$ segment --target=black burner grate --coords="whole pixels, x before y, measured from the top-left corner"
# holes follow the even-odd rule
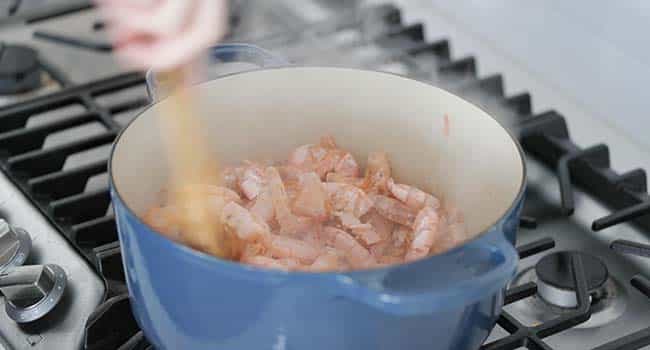
[[[46,72],[63,87],[61,91],[0,109],[0,168],[94,267],[107,283],[106,300],[88,320],[85,346],[91,350],[116,349],[151,349],[130,312],[114,219],[109,210],[110,200],[107,185],[85,190],[92,178],[105,174],[108,153],[92,162],[69,169],[65,168],[66,161],[77,154],[108,145],[114,140],[122,125],[117,119],[122,113],[135,111],[149,103],[145,98],[130,98],[116,102],[103,103],[99,100],[106,95],[137,87],[144,89],[144,77],[138,73],[129,73],[75,86],[68,81],[65,75],[43,60],[42,65]],[[392,6],[378,6],[344,14],[333,20],[307,25],[297,31],[279,31],[261,38],[244,40],[275,50],[290,49],[297,42],[380,24],[385,29],[369,32],[356,41],[342,46],[348,51],[359,45],[371,44],[382,48],[387,54],[361,62],[363,67],[381,69],[383,64],[398,62],[419,78],[435,76],[435,83],[455,92],[479,91],[517,117],[509,127],[519,133],[522,145],[528,153],[557,171],[563,212],[570,215],[573,211],[572,184],[578,185],[617,211],[592,223],[595,230],[630,220],[645,230],[650,229],[650,206],[645,170],[637,169],[620,175],[610,168],[608,148],[605,144],[583,149],[571,142],[565,117],[554,111],[533,115],[531,96],[527,93],[505,97],[501,74],[478,79],[475,57],[452,59],[449,41],[425,42],[423,25],[402,25],[400,10]],[[569,314],[533,327],[526,327],[505,311],[497,322],[510,334],[506,337],[484,345],[482,349],[551,349],[543,339],[590,319],[590,310],[581,261],[578,257],[572,263],[579,298],[579,307]],[[44,149],[47,138],[55,133],[85,125],[98,122],[103,128],[103,132]],[[650,328],[601,346],[597,350],[629,350],[650,344]],[[108,52],[111,48],[105,43],[81,42],[49,32],[37,32],[35,37],[82,49]],[[83,110],[37,126],[26,127],[31,116],[71,105],[81,105]],[[509,304],[533,296],[538,288],[533,282],[509,289],[504,302]],[[556,243],[549,238],[518,247],[521,259],[552,249]],[[650,247],[633,242],[615,241],[611,247],[619,252],[650,256]],[[636,276],[629,283],[650,298],[650,282],[644,276]],[[524,216],[519,223],[521,227],[533,229],[537,226],[537,219]],[[42,15],[30,19],[35,22],[49,17]],[[92,30],[101,30],[105,25],[98,22]],[[62,12],[83,10],[86,6]]]
[[[481,349],[486,350],[516,349],[522,347],[533,350],[552,348],[542,341],[545,338],[570,328],[587,320],[591,317],[589,297],[587,289],[587,283],[584,272],[582,259],[577,255],[572,257],[571,264],[573,271],[575,289],[577,294],[578,306],[574,311],[547,322],[531,327],[526,327],[506,311],[502,313],[497,323],[511,335],[484,345]],[[537,291],[537,286],[533,281],[523,285],[515,287],[507,291],[504,304],[510,304],[525,298],[535,295]],[[523,246],[518,249],[521,259],[554,247],[554,241],[546,239]]]

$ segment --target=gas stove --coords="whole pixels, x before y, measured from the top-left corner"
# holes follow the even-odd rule
[[[528,178],[527,195],[517,243],[522,262],[506,295],[504,313],[482,349],[590,349],[607,350],[650,349],[650,214],[645,168],[650,168],[650,154],[614,129],[596,119],[527,72],[526,68],[498,58],[497,54],[432,11],[423,11],[418,2],[397,1],[393,4],[346,0],[293,2],[277,0],[265,2],[233,1],[231,17],[233,28],[229,41],[253,43],[283,55],[293,63],[313,65],[341,65],[389,71],[427,81],[460,95],[488,111],[516,135],[527,153]],[[84,1],[62,0],[53,1],[23,0],[0,5],[0,34],[0,218],[0,292],[0,349],[150,349],[131,313],[107,185],[106,162],[110,145],[121,128],[149,103],[141,72],[125,72],[114,60],[103,22],[96,9]],[[486,66],[501,67],[507,74],[481,74],[477,58],[452,53],[451,41],[467,48],[475,47]],[[507,90],[506,77],[523,87],[520,91]],[[545,109],[534,108],[532,96],[539,96]]]

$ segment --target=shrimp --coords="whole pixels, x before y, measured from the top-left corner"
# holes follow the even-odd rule
[[[372,225],[363,223],[357,218],[350,213],[342,212],[334,214],[339,218],[341,224],[345,229],[349,230],[351,234],[361,241],[367,246],[380,242],[382,239],[375,230]]]
[[[221,216],[221,220],[226,230],[230,233],[242,240],[252,242],[261,240],[270,235],[270,229],[266,223],[256,218],[245,208],[233,202],[229,202],[223,209]]]
[[[405,257],[406,261],[413,261],[427,256],[434,245],[442,238],[440,226],[440,219],[437,212],[433,208],[425,207],[418,212],[414,225],[414,236]]]
[[[359,167],[353,156],[348,152],[340,150],[332,137],[327,136],[321,139],[321,143],[317,145],[309,144],[298,147],[290,154],[288,165],[308,171],[314,171],[324,180],[329,172],[335,171],[347,176],[358,176],[359,171]]]
[[[377,263],[368,250],[356,241],[351,235],[344,231],[333,227],[325,227],[323,231],[324,235],[326,236],[329,243],[336,249],[341,251],[345,254],[346,258],[351,265],[356,268],[365,268],[374,266]]]
[[[289,234],[294,234],[308,231],[313,225],[314,221],[310,218],[297,216],[292,213],[289,204],[289,199],[277,169],[268,166],[265,173],[265,177],[267,178],[269,189],[271,196],[271,200],[274,210],[274,216],[280,226],[282,233]]]
[[[255,256],[266,256],[266,247],[259,241],[255,241],[257,242],[249,242],[243,247],[240,259],[242,260],[242,261]]]
[[[350,152],[345,152],[338,160],[334,166],[333,171],[334,173],[339,174],[343,176],[355,178],[359,176],[360,170],[358,164]]]
[[[270,258],[268,256],[258,255],[253,255],[255,256],[243,257],[241,260],[241,262],[257,267],[266,268],[264,269],[280,270],[289,271],[290,269],[286,262],[281,261],[276,259]]]
[[[272,199],[271,192],[268,186],[262,189],[262,190],[251,204],[249,208],[250,212],[255,216],[268,224],[271,224],[274,218],[274,209]]]
[[[340,183],[326,183],[325,187],[329,195],[331,205],[333,210],[339,212],[344,212],[349,213],[358,218],[367,213],[373,205],[373,202],[370,197],[365,194],[362,190],[351,185]]]
[[[341,260],[341,254],[336,250],[332,248],[326,248],[324,253],[318,256],[314,262],[309,266],[309,270],[319,272],[326,271],[330,271],[334,270],[341,269],[342,265]]]
[[[393,222],[380,215],[374,210],[372,210],[363,217],[362,220],[363,222],[371,225],[375,230],[381,239],[382,240],[388,240],[392,235],[393,229],[395,225]]]
[[[256,198],[261,190],[263,184],[264,178],[263,180],[264,171],[261,167],[253,163],[249,163],[247,167],[243,171],[242,175],[239,179],[238,184],[241,192],[247,199],[252,200]]]
[[[316,173],[311,172],[304,174],[301,178],[301,183],[302,187],[293,204],[293,210],[296,214],[313,218],[319,221],[323,221],[327,219],[329,212],[328,194],[322,184],[320,178]]]
[[[341,183],[351,185],[357,187],[362,187],[364,183],[364,179],[358,177],[348,176],[334,172],[331,172],[326,175],[326,183]]]
[[[386,154],[382,152],[378,152],[372,153],[368,156],[366,171],[363,185],[362,186],[366,192],[384,194],[388,192],[387,187],[388,181],[391,177],[391,170],[389,161]]]
[[[419,210],[426,206],[436,209],[440,207],[440,203],[438,199],[431,195],[415,187],[402,184],[396,184],[392,178],[388,180],[387,187],[391,194],[410,208],[414,210]]]
[[[408,207],[397,200],[383,195],[374,195],[372,197],[374,204],[374,208],[378,214],[396,223],[406,226],[411,226],[415,218],[414,212]]]
[[[243,174],[244,169],[240,167],[226,167],[221,174],[222,181],[224,186],[230,189],[235,191],[239,191],[239,181]]]
[[[353,225],[349,226],[348,228],[353,235],[364,243],[366,246],[370,246],[379,242],[382,241],[382,237],[375,230],[372,225],[360,223],[361,224]]]
[[[313,263],[320,254],[320,251],[311,245],[303,241],[285,236],[271,235],[264,240],[264,243],[273,257],[282,258],[290,258],[298,260],[302,263],[309,264]]]
[[[400,263],[403,259],[413,234],[411,229],[402,225],[394,225],[393,231],[388,239],[370,247],[370,251],[377,260],[382,261],[389,260],[395,258],[400,259]]]
[[[278,172],[284,184],[291,183],[299,183],[302,175],[304,171],[297,167],[288,165],[286,166],[281,166],[277,167]]]

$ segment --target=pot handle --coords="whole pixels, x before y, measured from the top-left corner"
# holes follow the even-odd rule
[[[193,83],[199,83],[216,79],[224,75],[262,68],[287,66],[289,63],[286,59],[280,56],[259,47],[253,45],[240,43],[230,43],[214,46],[208,50],[207,59],[207,63],[208,69],[205,75],[197,78]],[[150,69],[146,73],[146,86],[150,102],[156,102],[165,97],[163,94],[165,83],[157,73]]]
[[[379,270],[335,275],[337,296],[361,302],[384,312],[401,316],[406,316],[430,313],[435,310],[474,303],[484,297],[500,293],[514,275],[518,260],[518,254],[512,243],[506,239],[503,233],[491,232],[478,239],[469,242],[446,253],[411,263]]]

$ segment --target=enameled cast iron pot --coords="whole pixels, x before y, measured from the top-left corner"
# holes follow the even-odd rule
[[[110,162],[112,195],[131,303],[138,322],[156,349],[315,350],[375,349],[450,350],[477,349],[490,332],[502,307],[504,288],[513,276],[518,259],[514,244],[523,195],[525,172],[521,150],[511,136],[487,113],[458,97],[428,84],[386,73],[342,68],[284,67],[232,74],[196,86],[205,116],[206,131],[223,164],[249,159],[282,159],[297,145],[312,142],[325,134],[332,134],[341,146],[352,151],[359,161],[375,149],[388,152],[397,181],[417,185],[458,206],[464,213],[471,240],[449,252],[408,264],[379,269],[337,273],[306,273],[263,270],[218,259],[173,242],[148,227],[139,218],[166,184],[168,168],[158,129],[158,112],[167,101],[158,102],[135,118],[116,141]],[[450,122],[446,130],[445,114]]]

